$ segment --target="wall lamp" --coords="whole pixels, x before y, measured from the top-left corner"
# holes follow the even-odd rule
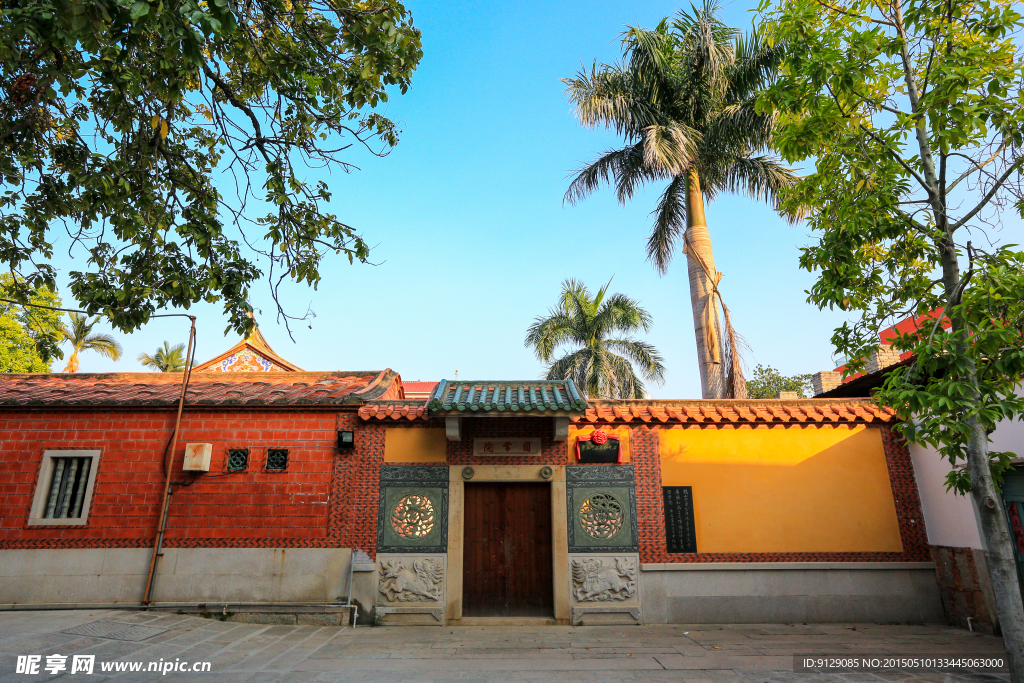
[[[354,448],[354,431],[338,431],[337,449],[342,450],[349,450]]]

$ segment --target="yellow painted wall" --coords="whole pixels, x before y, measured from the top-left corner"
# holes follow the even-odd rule
[[[710,553],[757,552],[901,552],[902,547],[880,430],[862,427],[780,427],[752,429],[659,429],[662,476],[664,486],[692,486],[698,551]]]
[[[620,440],[620,445],[623,463],[631,462],[630,428],[626,427],[622,427],[614,428],[602,427],[609,435]],[[575,428],[570,426],[569,435],[567,440],[568,458],[569,465],[576,463],[576,443],[580,434],[590,434],[596,429],[592,427]]]
[[[446,456],[447,441],[444,428],[387,428],[385,435],[385,462],[420,463],[446,463]]]

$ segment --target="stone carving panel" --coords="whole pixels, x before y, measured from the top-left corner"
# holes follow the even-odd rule
[[[606,558],[581,558],[571,560],[573,591],[573,595],[577,602],[608,602],[629,600],[637,593],[637,563],[635,559],[623,557]]]
[[[381,472],[381,482],[378,512],[378,528],[377,553],[447,553],[447,533],[449,485],[447,467],[403,466],[383,466]]]
[[[419,603],[440,602],[443,595],[444,565],[442,560],[431,558],[415,558],[402,557],[381,561],[379,572],[379,591],[389,603]]]
[[[584,465],[566,467],[567,539],[570,553],[637,553],[639,539],[636,506],[635,472],[632,465]]]
[[[621,529],[623,521],[623,513],[622,506],[613,494],[606,493],[595,493],[586,499],[582,504],[579,512],[581,524],[585,532],[593,538],[602,539],[614,537]]]

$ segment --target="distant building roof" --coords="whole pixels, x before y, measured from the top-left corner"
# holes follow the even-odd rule
[[[403,384],[406,398],[411,400],[415,399],[425,401],[428,399],[439,382],[408,381],[404,381]]]
[[[194,367],[193,372],[304,372],[301,368],[277,355],[270,346],[257,327],[250,335],[223,353],[209,360]]]
[[[400,376],[391,369],[381,371],[323,372],[213,373],[192,372],[186,396],[186,407],[315,406],[359,405],[369,400],[403,400]],[[0,377],[0,406],[23,408],[62,407],[172,407],[177,405],[183,373],[117,373],[101,374],[40,373],[12,374],[2,373]]]

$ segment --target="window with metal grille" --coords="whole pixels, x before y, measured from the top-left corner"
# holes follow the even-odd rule
[[[266,466],[268,471],[282,471],[286,469],[288,465],[289,450],[285,449],[268,449],[267,456],[267,464]]]
[[[92,461],[91,457],[62,457],[53,459],[53,473],[42,518],[48,519],[81,518]]]
[[[101,454],[101,450],[48,450],[43,452],[27,525],[32,526],[84,526],[88,524],[89,512]]]
[[[241,471],[247,469],[249,454],[249,449],[230,449],[228,452],[227,469],[230,471]]]

